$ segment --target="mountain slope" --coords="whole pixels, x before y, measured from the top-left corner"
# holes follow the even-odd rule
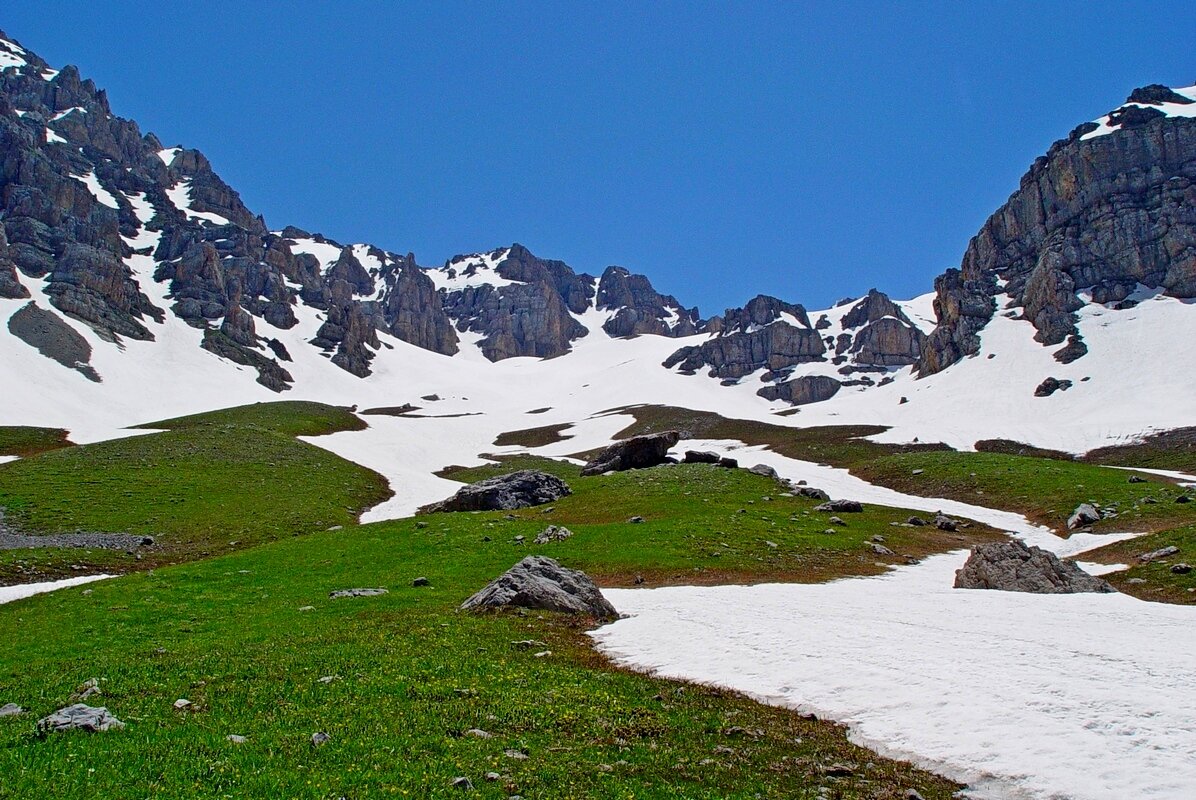
[[[112,113],[105,94],[70,66],[57,71],[0,33],[0,381],[5,387],[0,423],[63,427],[79,442],[105,436],[130,423],[267,399],[279,393],[331,403],[367,407],[428,406],[424,396],[440,395],[425,454],[411,459],[423,474],[484,451],[499,433],[530,427],[527,410],[551,408],[534,423],[610,427],[587,418],[632,403],[683,404],[746,419],[773,419],[789,425],[866,423],[890,426],[886,439],[936,441],[968,449],[979,439],[1011,439],[1076,452],[1189,423],[1185,399],[1196,391],[1196,378],[1172,367],[1177,343],[1196,332],[1196,316],[1186,301],[1196,292],[1195,89],[1140,88],[1125,105],[1052,146],[968,247],[961,267],[936,279],[935,294],[898,302],[877,291],[834,308],[809,312],[799,304],[765,295],[708,320],[621,266],[606,268],[598,279],[516,244],[426,269],[412,256],[288,227],[272,228],[245,206],[199,151],[169,146]],[[405,419],[394,442],[417,453],[423,436]]]

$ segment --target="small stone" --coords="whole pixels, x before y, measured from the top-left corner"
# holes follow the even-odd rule
[[[1140,562],[1145,563],[1169,557],[1178,554],[1179,548],[1175,546],[1167,546],[1156,550],[1142,554],[1138,557]]]
[[[516,760],[524,760],[528,759],[528,755],[520,750],[510,749],[504,750],[504,755],[509,758]]]
[[[885,546],[874,542],[869,542],[870,546],[873,552],[878,555],[889,556],[895,555],[893,551]]]
[[[1099,511],[1091,503],[1085,503],[1078,506],[1073,513],[1067,520],[1067,526],[1069,530],[1074,530],[1081,527],[1099,522],[1101,518]]]
[[[1146,579],[1138,577],[1134,577],[1126,580],[1126,583],[1132,585],[1139,585],[1147,583]]]
[[[318,679],[318,682],[326,685],[331,683],[339,679],[341,677],[338,675],[326,675]]]
[[[1134,484],[1135,483],[1145,483],[1146,479],[1138,475],[1131,475],[1128,479],[1128,483]]]
[[[473,738],[486,739],[492,738],[493,734],[482,729],[476,728],[465,731],[464,736]]]
[[[907,519],[907,525],[920,527],[925,526],[928,524],[925,520],[917,516],[912,516]]]
[[[450,785],[454,788],[466,791],[473,791],[474,786],[469,778],[464,776],[458,776],[453,779]]]
[[[303,612],[307,612],[314,611],[315,607],[311,605],[307,605],[299,608],[298,611]]]
[[[1186,504],[1192,501],[1187,495],[1180,495],[1176,497],[1174,502],[1180,504]]]
[[[769,540],[765,540],[765,545],[771,549],[775,549],[779,547],[777,543]]]
[[[187,699],[181,698],[174,701],[173,708],[176,710],[184,710],[192,706],[192,702]]]
[[[912,470],[912,474],[915,475],[920,475],[924,473],[924,469],[918,468],[920,469],[916,469]]]
[[[484,777],[486,781],[490,782],[494,782],[500,780],[501,776],[499,773],[491,771],[486,773]]]
[[[1177,563],[1170,568],[1170,570],[1173,574],[1182,575],[1188,574],[1192,572],[1192,566],[1186,563]],[[0,715],[2,715],[2,710],[0,710]]]
[[[645,523],[645,518],[641,516],[636,515],[631,517],[628,521],[629,523],[636,524]]]
[[[544,658],[548,657],[552,655],[552,650],[543,650],[545,651],[540,651],[534,654],[534,658]]]
[[[320,731],[315,733],[311,737],[311,743],[313,747],[318,747],[325,744],[331,740],[331,736],[325,732]]]
[[[924,798],[917,790],[910,788],[905,794],[905,800],[924,800]]]
[[[230,734],[225,738],[230,742],[234,744],[244,744],[247,740],[245,736],[234,734]]]
[[[828,521],[832,524],[836,525],[845,526],[848,524],[840,517],[836,516],[831,516]]]
[[[16,716],[24,713],[24,709],[15,703],[8,703],[0,707],[0,717]]]
[[[885,538],[880,534],[876,534],[871,537],[871,541],[879,543],[885,542]]]
[[[832,528],[829,528],[824,530],[823,531],[824,534],[833,535],[837,534],[836,530]]]
[[[413,587],[426,587],[431,585],[429,579],[426,577],[421,576],[413,579],[412,584]]]
[[[373,597],[387,594],[388,590],[384,588],[353,588],[349,589],[338,590],[330,592],[329,597],[334,598]]]

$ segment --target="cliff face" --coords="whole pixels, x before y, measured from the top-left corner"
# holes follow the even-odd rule
[[[1017,190],[972,239],[958,270],[949,270],[935,281],[938,328],[931,334],[917,366],[921,375],[933,374],[979,349],[978,332],[997,311],[998,300],[1035,325],[1037,340],[1048,347],[1068,342],[1056,355],[1064,361],[1083,356],[1084,346],[1076,335],[1074,312],[1090,301],[1121,308],[1133,303],[1130,296],[1140,285],[1180,298],[1196,297],[1196,118],[1192,118],[1196,91],[1153,86],[1135,91],[1124,106],[1097,121],[1081,125],[1034,163]]]

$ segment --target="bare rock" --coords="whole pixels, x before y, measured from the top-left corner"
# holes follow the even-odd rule
[[[819,512],[842,513],[857,513],[863,511],[863,505],[858,501],[843,499],[838,499],[825,502],[815,507],[814,510]]]
[[[553,559],[542,556],[528,556],[464,602],[461,610],[512,607],[587,614],[603,619],[618,617],[617,613],[589,577],[582,572],[565,568]]]
[[[670,449],[680,440],[680,433],[675,431],[663,432],[638,436],[614,443],[606,448],[582,468],[581,476],[599,475],[606,472],[653,467],[665,463]]]
[[[956,572],[954,588],[977,589],[990,589],[1048,594],[1093,592],[1106,593],[1115,591],[1106,581],[1088,574],[1078,567],[1074,561],[1060,559],[1050,552],[1023,543],[1017,540],[977,545],[962,568]]]
[[[1100,512],[1091,504],[1085,503],[1077,507],[1067,521],[1068,530],[1072,530],[1099,522],[1101,518]]]
[[[78,703],[61,709],[37,722],[37,733],[42,736],[52,733],[80,730],[91,732],[102,732],[114,729],[123,729],[125,724],[110,713],[106,707],[92,707],[82,703]]]
[[[1175,546],[1168,546],[1149,552],[1141,554],[1138,558],[1141,563],[1147,563],[1170,557],[1179,553],[1179,548]]]
[[[534,544],[541,545],[563,541],[573,536],[573,532],[567,528],[562,526],[551,525],[535,537]]]
[[[565,481],[553,475],[535,470],[524,470],[488,479],[465,486],[452,497],[432,507],[433,512],[512,510],[546,504],[571,494],[571,489]]]

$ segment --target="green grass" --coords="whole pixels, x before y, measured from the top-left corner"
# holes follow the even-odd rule
[[[366,430],[368,425],[346,408],[305,401],[280,401],[247,405],[144,424],[135,427],[164,430],[193,430],[206,427],[223,426],[257,428],[293,437],[326,435],[337,432]]]
[[[0,720],[0,795],[8,797],[449,797],[454,776],[470,776],[480,797],[577,798],[818,798],[901,798],[914,787],[927,799],[952,797],[955,785],[848,744],[840,728],[715,690],[677,684],[613,669],[594,654],[581,630],[585,621],[538,613],[471,615],[455,611],[462,600],[526,554],[539,552],[602,575],[732,570],[777,577],[811,565],[793,557],[827,551],[844,572],[855,571],[865,535],[883,530],[891,545],[920,530],[888,527],[901,512],[877,509],[849,516],[850,526],[830,536],[808,500],[777,497],[777,485],[759,476],[701,465],[666,467],[581,479],[564,464],[576,492],[549,511],[439,514],[300,537],[241,552],[145,573],[0,606],[0,640],[18,644],[0,651],[0,702],[18,702],[33,713]],[[130,725],[124,732],[35,738],[34,719],[69,702],[71,692],[91,676],[101,678],[102,703]],[[516,534],[531,538],[549,522],[568,524],[576,536],[545,547],[515,545]],[[378,598],[329,600],[329,591],[352,586],[384,586],[391,592]],[[317,750],[308,741],[314,731],[328,731],[333,740]],[[175,712],[170,705],[180,697],[193,701],[193,712]],[[464,737],[470,727],[492,732],[492,739]],[[429,577],[431,588],[411,588],[416,576]],[[228,733],[249,737],[243,746],[226,742]],[[525,751],[526,761],[505,757],[507,749]],[[635,512],[648,518],[642,525],[624,521]],[[835,765],[847,766],[850,776],[832,777]],[[493,783],[482,778],[489,770],[504,776]]]
[[[852,471],[867,480],[912,494],[944,497],[1024,513],[1031,519],[1066,531],[1066,521],[1079,503],[1092,502],[1101,507],[1116,506],[1119,516],[1096,523],[1093,530],[1155,530],[1196,520],[1196,504],[1175,504],[1174,499],[1185,492],[1173,484],[1145,474],[1146,483],[1129,483],[1130,472],[1083,463],[995,453],[934,452],[891,455],[855,467]],[[1141,502],[1149,496],[1159,502],[1153,504]]]
[[[30,532],[68,532],[76,530],[146,534],[156,537],[156,546],[140,550],[137,556],[112,552],[0,550],[0,580],[27,580],[73,574],[72,564],[94,571],[148,567],[206,556],[277,539],[354,523],[361,511],[391,496],[385,480],[374,472],[292,437],[297,432],[312,434],[346,427],[345,412],[312,404],[279,403],[279,408],[252,406],[169,422],[175,430],[59,450],[8,464],[0,470],[0,506],[6,507],[10,522]]]
[[[726,418],[714,413],[667,406],[632,406],[607,412],[633,415],[636,421],[617,434],[615,438],[669,430],[679,430],[688,438],[735,439],[750,445],[768,445],[773,451],[792,458],[845,467],[895,453],[950,450],[946,445],[935,443],[894,444],[876,443],[862,437],[883,433],[887,428],[883,426],[858,425],[797,428],[761,422]]]
[[[68,438],[68,432],[62,429],[21,426],[0,426],[0,456],[14,456],[27,457],[39,453],[71,446]]]
[[[1105,576],[1118,590],[1146,600],[1184,604],[1196,604],[1196,572],[1180,575],[1171,572],[1172,565],[1183,563],[1196,566],[1196,525],[1187,525],[1114,544],[1084,554],[1084,559],[1105,563],[1126,563],[1130,569]],[[1168,546],[1177,546],[1180,553],[1167,559],[1143,564],[1137,559],[1140,555],[1158,550]]]
[[[772,480],[741,470],[729,470],[710,465],[678,465],[581,478],[575,465],[529,456],[504,458],[499,464],[451,472],[447,477],[467,483],[520,469],[540,469],[565,479],[576,493],[547,506],[514,512],[471,515],[484,535],[509,545],[517,534],[531,538],[548,524],[565,525],[578,535],[553,547],[608,585],[629,585],[638,577],[650,585],[743,582],[782,579],[806,583],[846,575],[877,574],[887,565],[993,538],[994,532],[978,524],[955,535],[927,527],[894,526],[917,512],[867,505],[863,513],[839,515],[847,526],[829,524],[830,514],[812,511],[819,501],[782,495],[784,488]],[[878,534],[897,556],[879,557],[872,551],[868,541]],[[432,514],[420,518],[429,525],[457,515]],[[644,517],[644,523],[627,524],[634,515]]]

